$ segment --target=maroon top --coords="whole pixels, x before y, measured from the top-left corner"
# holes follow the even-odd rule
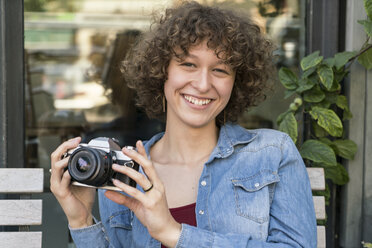
[[[176,221],[182,224],[187,224],[192,226],[196,226],[196,218],[195,211],[196,203],[193,203],[188,205],[176,208],[171,208],[169,209],[171,214]],[[161,247],[164,248],[166,247],[162,245]]]

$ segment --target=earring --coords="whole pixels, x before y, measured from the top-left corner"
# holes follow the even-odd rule
[[[162,107],[164,114],[166,112],[166,108],[165,104],[166,104],[165,100],[165,96],[163,94],[162,100],[162,104],[163,102]]]

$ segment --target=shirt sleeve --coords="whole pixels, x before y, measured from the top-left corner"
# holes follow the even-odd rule
[[[84,228],[71,228],[69,225],[69,231],[70,229],[71,236],[77,248],[89,248],[96,247],[105,248],[109,247],[109,242],[103,226],[102,222],[99,222],[95,224]],[[95,221],[96,223],[96,218]]]
[[[200,247],[211,247],[215,248],[232,247],[272,248],[303,247],[316,248],[317,244],[316,224],[316,220],[310,184],[306,169],[302,159],[297,149],[289,137],[286,134],[281,145],[282,158],[279,165],[278,172],[280,180],[276,185],[273,199],[270,210],[270,214],[268,236],[266,241],[253,239],[248,235],[237,234],[233,233],[225,234],[218,233],[183,224],[181,234],[177,244],[175,248]]]

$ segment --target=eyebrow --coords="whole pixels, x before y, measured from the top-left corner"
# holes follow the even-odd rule
[[[193,54],[189,53],[187,53],[189,54],[185,56],[186,58],[189,57],[196,59],[199,59],[199,57]],[[218,60],[217,64],[220,65],[218,64],[229,65],[226,63],[227,62],[223,60],[218,58]]]

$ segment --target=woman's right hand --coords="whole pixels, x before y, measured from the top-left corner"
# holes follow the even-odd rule
[[[75,186],[71,185],[71,176],[66,168],[68,163],[68,158],[62,159],[62,156],[69,150],[77,147],[82,138],[78,137],[69,140],[60,145],[51,155],[51,168],[50,189],[57,199],[66,215],[71,228],[82,228],[93,224],[93,218],[91,214],[95,196],[95,189],[86,187]]]

